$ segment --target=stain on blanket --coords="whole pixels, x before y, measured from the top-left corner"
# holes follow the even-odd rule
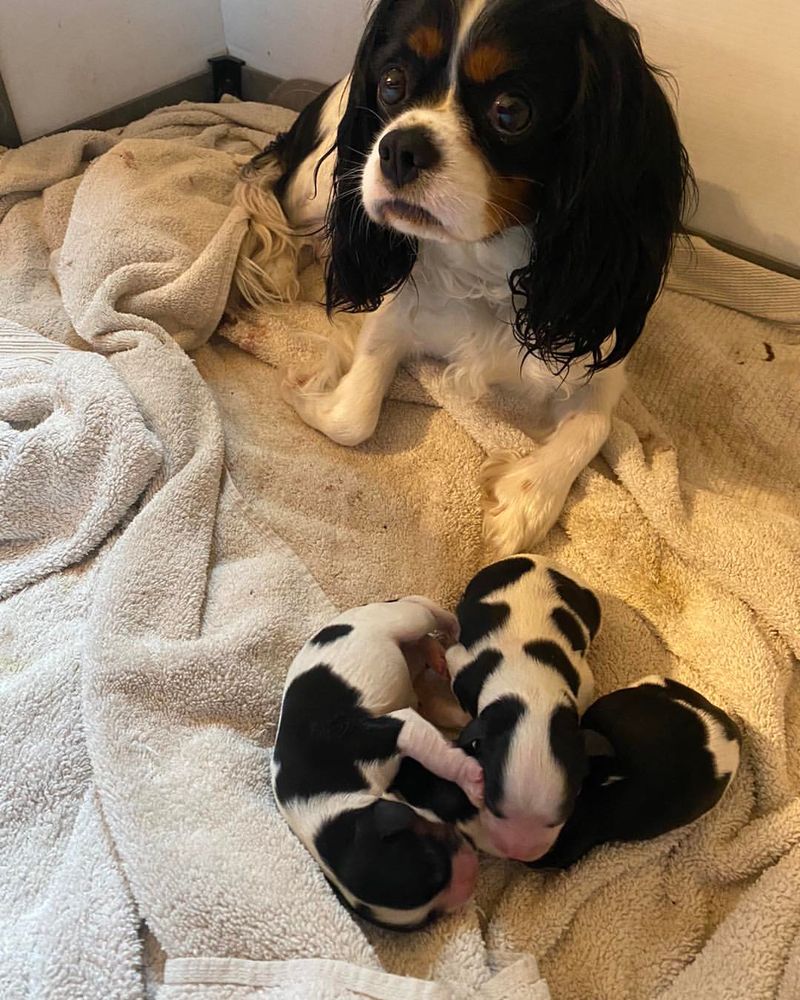
[[[127,149],[120,150],[118,154],[123,161],[126,167],[130,169],[138,170],[138,165],[134,153]]]
[[[736,359],[735,363],[740,366],[746,365],[751,362],[753,353],[755,352],[755,345],[753,345],[752,350],[736,350],[734,355]],[[764,362],[771,362],[775,360],[775,353],[771,344],[766,341],[761,341],[765,354],[760,360]]]

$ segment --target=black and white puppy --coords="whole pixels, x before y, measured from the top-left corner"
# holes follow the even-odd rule
[[[728,715],[688,686],[654,675],[599,699],[587,711],[582,719],[590,757],[589,772],[573,811],[552,850],[533,865],[542,868],[567,868],[598,844],[615,841],[624,842],[648,840],[693,822],[715,806],[731,783],[739,765],[741,737],[738,727]]]
[[[456,617],[424,597],[408,597],[401,600],[356,608],[338,617],[305,644],[288,670],[273,758],[273,789],[278,806],[289,825],[319,864],[341,899],[361,916],[375,923],[397,929],[415,929],[440,913],[462,906],[472,895],[477,872],[476,854],[458,832],[385,795],[397,775],[402,757],[407,756],[433,776],[450,781],[476,805],[482,803],[483,779],[480,763],[446,741],[436,729],[413,710],[416,699],[403,646],[422,643],[437,629],[453,640],[459,635]]]
[[[587,763],[579,718],[593,698],[593,678],[585,654],[600,625],[601,613],[598,597],[576,577],[541,556],[517,555],[483,568],[469,584],[456,610],[461,629],[460,642],[447,649],[446,659],[454,695],[472,719],[457,741],[484,767],[485,806],[475,820],[463,827],[477,846],[489,853],[531,862],[549,851],[571,812],[585,774]]]
[[[425,354],[447,361],[447,377],[476,398],[493,386],[523,389],[553,431],[531,455],[490,454],[483,471],[486,537],[501,555],[525,549],[545,534],[557,519],[572,482],[603,445],[624,383],[623,361],[639,336],[661,285],[692,177],[670,105],[641,49],[637,31],[595,0],[377,0],[350,75],[307,107],[294,126],[247,169],[237,197],[250,214],[252,239],[239,262],[239,286],[254,301],[253,283],[272,281],[275,249],[292,245],[292,236],[324,230],[327,236],[327,308],[369,312],[344,375],[341,352],[334,351],[319,371],[288,376],[284,394],[305,421],[342,445],[355,445],[372,436],[397,364],[408,355]]]

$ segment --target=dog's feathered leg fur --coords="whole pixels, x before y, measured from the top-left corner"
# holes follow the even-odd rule
[[[307,241],[293,230],[274,191],[275,184],[284,172],[279,159],[270,147],[243,166],[234,192],[233,203],[243,209],[248,217],[248,229],[241,246],[233,278],[234,286],[244,301],[256,309],[275,302],[291,302],[299,298],[298,260],[301,249]]]

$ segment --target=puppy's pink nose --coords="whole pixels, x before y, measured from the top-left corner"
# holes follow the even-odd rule
[[[499,819],[491,814],[486,814],[483,820],[490,843],[497,854],[515,860],[526,862],[534,861],[544,856],[552,847],[559,835],[562,826],[552,827],[533,821]]]
[[[551,845],[531,847],[527,845],[516,850],[512,848],[506,855],[509,859],[516,860],[522,862],[533,862],[544,856],[549,850]]]

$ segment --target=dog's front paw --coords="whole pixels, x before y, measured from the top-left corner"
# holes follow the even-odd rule
[[[366,421],[359,411],[354,412],[340,399],[336,389],[330,392],[316,391],[312,388],[314,376],[300,384],[286,376],[281,385],[282,397],[297,413],[305,423],[319,431],[338,444],[351,447],[360,444],[371,436],[374,430],[374,421]]]
[[[334,389],[340,378],[340,374],[329,365],[325,364],[317,367],[304,367],[292,365],[285,369],[282,374],[281,388],[285,398],[297,394],[315,394],[327,393]]]
[[[537,463],[535,455],[521,458],[511,451],[488,456],[481,470],[481,483],[484,493],[484,536],[491,547],[500,556],[531,550],[555,524],[565,501],[568,490],[544,463]]]
[[[291,370],[285,374],[281,382],[281,394],[285,402],[293,408],[305,423],[326,434],[330,425],[331,393],[310,390],[309,386],[314,378],[313,373],[304,373],[299,370]]]

